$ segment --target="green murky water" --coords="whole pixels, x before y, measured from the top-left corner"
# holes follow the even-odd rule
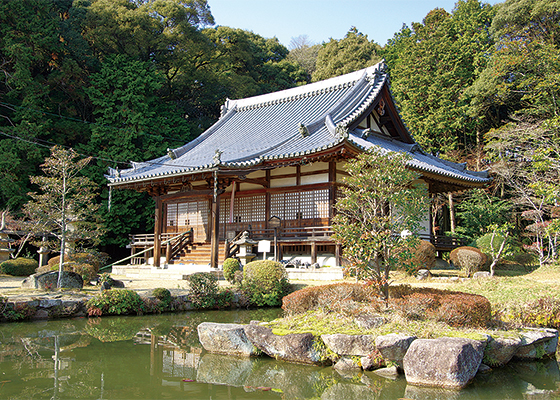
[[[112,317],[0,325],[0,399],[267,399],[420,399],[555,399],[560,385],[560,372],[556,360],[534,363],[520,363],[479,376],[466,390],[458,392],[407,386],[404,379],[392,381],[381,378],[372,373],[340,375],[332,369],[285,363],[265,358],[238,358],[204,353],[198,341],[196,326],[204,321],[246,323],[253,319],[270,320],[279,315],[279,310],[255,310],[251,311],[215,311],[139,317]]]

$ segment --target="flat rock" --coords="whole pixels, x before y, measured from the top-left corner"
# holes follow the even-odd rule
[[[386,364],[384,359],[380,352],[377,350],[372,353],[366,356],[361,357],[360,360],[363,370],[369,371],[384,367]]]
[[[257,349],[249,340],[246,335],[244,329],[245,325],[237,324],[227,324],[204,322],[197,327],[200,342],[206,351],[213,353],[240,356],[252,356],[258,354]]]
[[[367,330],[374,329],[383,325],[387,322],[384,317],[377,315],[361,314],[354,318],[355,323],[361,328]]]
[[[57,287],[58,275],[58,271],[45,272],[47,273],[29,275],[22,283],[22,288],[27,288],[47,290],[56,289]],[[81,276],[75,272],[63,271],[61,278],[61,288],[82,289],[83,287],[83,280]]]
[[[365,356],[375,351],[375,337],[371,335],[357,335],[335,334],[326,334],[321,336],[321,338],[327,347],[336,354],[342,355]]]
[[[343,356],[334,364],[333,368],[334,368],[339,371],[348,370],[361,370],[361,366],[358,361],[352,358],[353,357]]]
[[[478,279],[489,278],[491,277],[490,272],[486,271],[478,271],[473,274],[473,279]]]
[[[505,338],[497,337],[495,338],[491,337],[486,347],[484,354],[483,362],[491,367],[500,367],[506,365],[511,360],[523,343],[522,338]]]
[[[389,335],[378,336],[375,340],[376,347],[386,361],[396,362],[401,369],[403,366],[403,359],[409,347],[414,340],[416,340],[416,336],[413,336],[401,334],[387,334]]]
[[[538,328],[534,329],[530,328],[526,328],[521,332],[522,338],[522,344],[514,355],[514,358],[522,360],[534,360],[555,354],[558,343],[558,331],[554,329]]]
[[[427,269],[421,269],[417,271],[416,279],[421,280],[425,280],[431,277],[431,274],[429,270]]]
[[[271,357],[285,361],[309,364],[324,364],[326,360],[325,354],[314,347],[314,336],[310,333],[279,335],[273,334],[271,329],[258,325],[247,325],[243,328],[249,340],[260,350]]]
[[[399,374],[398,368],[396,366],[392,366],[390,367],[382,368],[372,371],[377,375],[387,379],[395,380],[398,378]]]
[[[476,374],[483,358],[486,342],[462,338],[452,338],[444,337],[436,339],[418,339],[412,342],[403,360],[407,382],[412,385],[456,389],[464,388]]]

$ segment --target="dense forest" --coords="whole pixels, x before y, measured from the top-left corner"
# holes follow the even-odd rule
[[[509,0],[493,6],[477,0],[459,0],[451,13],[436,7],[422,21],[404,26],[383,46],[359,32],[359,27],[351,27],[345,37],[320,44],[310,43],[304,35],[293,39],[288,49],[275,38],[264,38],[250,31],[216,25],[210,9],[211,0],[0,0],[0,207],[17,217],[34,187],[28,177],[40,174],[40,166],[54,144],[72,148],[93,159],[85,173],[99,185],[99,215],[107,229],[101,245],[109,251],[128,244],[128,233],[151,231],[153,208],[150,197],[129,191],[114,191],[108,208],[109,193],[104,176],[108,168],[129,168],[129,162],[152,159],[195,138],[218,118],[221,104],[228,98],[241,98],[293,87],[360,69],[385,59],[391,75],[392,90],[406,124],[426,152],[454,161],[465,162],[474,170],[491,169],[496,179],[488,190],[455,197],[460,228],[451,224],[454,233],[474,239],[502,225],[522,232],[528,246],[535,244],[555,258],[559,188],[559,112],[557,100],[560,95],[560,0]],[[450,198],[434,199],[433,216],[448,206]]]

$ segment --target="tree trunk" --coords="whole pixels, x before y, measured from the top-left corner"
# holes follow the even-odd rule
[[[450,215],[450,225],[451,233],[455,235],[455,230],[456,226],[455,219],[454,204],[453,195],[450,191],[448,194],[449,209]]]

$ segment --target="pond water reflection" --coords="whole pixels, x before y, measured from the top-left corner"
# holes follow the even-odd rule
[[[246,323],[253,319],[268,320],[275,318],[280,310],[216,311],[140,317],[115,317],[12,324],[0,324],[0,399],[9,399],[268,399],[397,399],[401,398],[418,399],[548,399],[556,397],[560,383],[560,372],[556,360],[531,363],[513,363],[509,367],[478,376],[466,390],[458,392],[407,386],[405,379],[392,381],[379,377],[373,373],[340,374],[329,367],[316,367],[286,363],[267,358],[241,358],[205,353],[198,341],[196,327],[203,321]]]

